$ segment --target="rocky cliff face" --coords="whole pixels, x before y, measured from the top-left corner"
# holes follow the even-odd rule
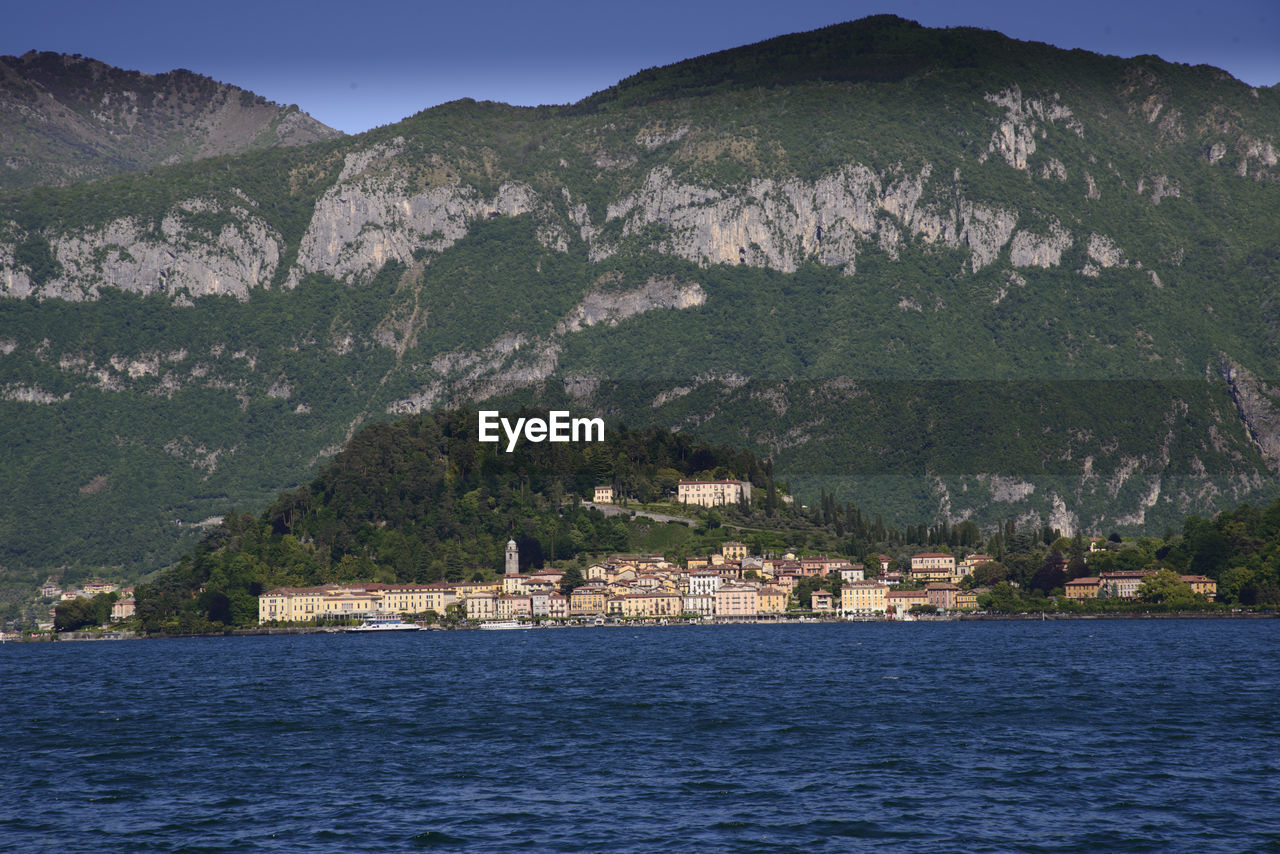
[[[1280,455],[1272,368],[1280,354],[1280,272],[1271,226],[1279,177],[1276,94],[1156,60],[1093,58],[1010,44],[1008,50],[1053,52],[1042,65],[1023,59],[931,68],[933,54],[898,63],[907,78],[879,76],[883,57],[804,80],[776,80],[776,59],[725,59],[735,76],[702,88],[655,73],[581,106],[532,110],[459,102],[355,139],[245,159],[216,174],[183,167],[130,183],[127,201],[93,185],[16,198],[0,212],[0,296],[0,355],[0,406],[31,436],[82,406],[92,420],[114,419],[112,490],[126,489],[130,471],[183,464],[203,495],[256,496],[264,476],[250,461],[269,458],[296,482],[365,421],[449,404],[556,400],[633,423],[655,422],[767,453],[804,494],[822,488],[905,521],[1016,518],[1076,527],[1163,525],[1275,487]],[[140,81],[125,95],[95,101],[100,126],[143,133],[148,105],[167,104],[174,81]],[[199,128],[227,127],[263,108],[250,97],[220,101]],[[288,111],[271,125],[276,142],[306,139],[306,122]],[[34,110],[46,96],[32,83],[21,110]],[[111,323],[94,323],[94,300],[110,305]],[[76,471],[62,479],[77,486],[101,472]],[[797,41],[797,63],[815,54]]]
[[[37,287],[28,271],[9,266],[2,274],[5,294],[12,297],[36,296],[71,300],[94,299],[104,287],[141,293],[168,292],[177,303],[188,302],[191,297],[224,294],[247,300],[250,289],[269,284],[280,261],[282,239],[278,233],[245,207],[223,207],[207,200],[191,199],[179,204],[165,216],[157,229],[145,228],[136,218],[122,218],[96,228],[54,236],[50,249],[60,271]],[[0,249],[0,265],[16,251],[12,245]],[[208,228],[194,215],[211,215],[218,224]]]
[[[568,336],[595,325],[615,326],[622,321],[653,310],[681,310],[704,305],[707,293],[696,283],[652,279],[639,289],[618,291],[593,290],[558,323],[550,336],[505,335],[481,351],[453,351],[439,355],[429,363],[434,380],[412,396],[392,403],[386,411],[399,415],[429,410],[442,405],[465,405],[539,386],[556,373],[563,340]],[[563,385],[570,396],[580,401],[589,398],[598,384],[598,378],[573,376],[564,378]]]

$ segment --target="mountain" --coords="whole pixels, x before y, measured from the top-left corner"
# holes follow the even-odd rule
[[[528,108],[459,100],[362,135],[185,164],[89,184],[10,193],[0,211],[0,428],[5,446],[0,562],[9,567],[88,563],[134,572],[171,561],[226,506],[264,507],[280,489],[304,482],[366,422],[475,402],[506,410],[530,403],[678,430],[766,455],[802,500],[827,492],[898,525],[969,519],[987,528],[1006,518],[1092,532],[1161,531],[1190,514],[1274,498],[1280,478],[1280,258],[1273,227],[1280,208],[1280,88],[1253,88],[1214,68],[1062,50],[973,29],[931,29],[884,15],[644,71],[573,106]]]
[[[281,107],[253,93],[185,70],[154,75],[120,69],[86,57],[32,51],[20,57],[0,57],[0,149],[5,153],[0,169],[0,191],[37,185],[59,185],[149,169],[154,166],[283,145],[299,145],[342,135],[293,107]]]

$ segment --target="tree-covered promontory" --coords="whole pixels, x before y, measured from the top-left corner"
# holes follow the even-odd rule
[[[230,511],[194,551],[152,582],[137,588],[138,613],[147,629],[192,630],[208,624],[247,625],[257,621],[257,595],[274,587],[361,581],[425,583],[486,577],[501,567],[506,540],[518,542],[522,569],[595,553],[627,550],[632,544],[627,520],[587,507],[595,485],[612,484],[618,494],[643,500],[673,494],[681,478],[733,478],[751,481],[755,490],[754,506],[724,508],[724,514],[776,514],[784,512],[769,462],[747,453],[656,428],[607,430],[603,442],[519,443],[510,454],[499,444],[479,442],[476,411],[456,410],[431,413],[369,426],[358,432],[311,484],[284,493],[260,516]]]

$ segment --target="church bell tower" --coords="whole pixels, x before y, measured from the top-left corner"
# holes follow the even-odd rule
[[[510,575],[517,574],[519,562],[518,548],[516,543],[513,539],[508,541],[505,552],[505,574]]]

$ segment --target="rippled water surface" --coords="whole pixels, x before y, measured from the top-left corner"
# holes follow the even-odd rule
[[[491,632],[428,632],[382,636],[316,635],[105,643],[7,644],[0,647],[3,757],[0,761],[0,849],[16,851],[185,850],[754,851],[1233,851],[1280,847],[1280,621],[1163,620],[624,628]]]

